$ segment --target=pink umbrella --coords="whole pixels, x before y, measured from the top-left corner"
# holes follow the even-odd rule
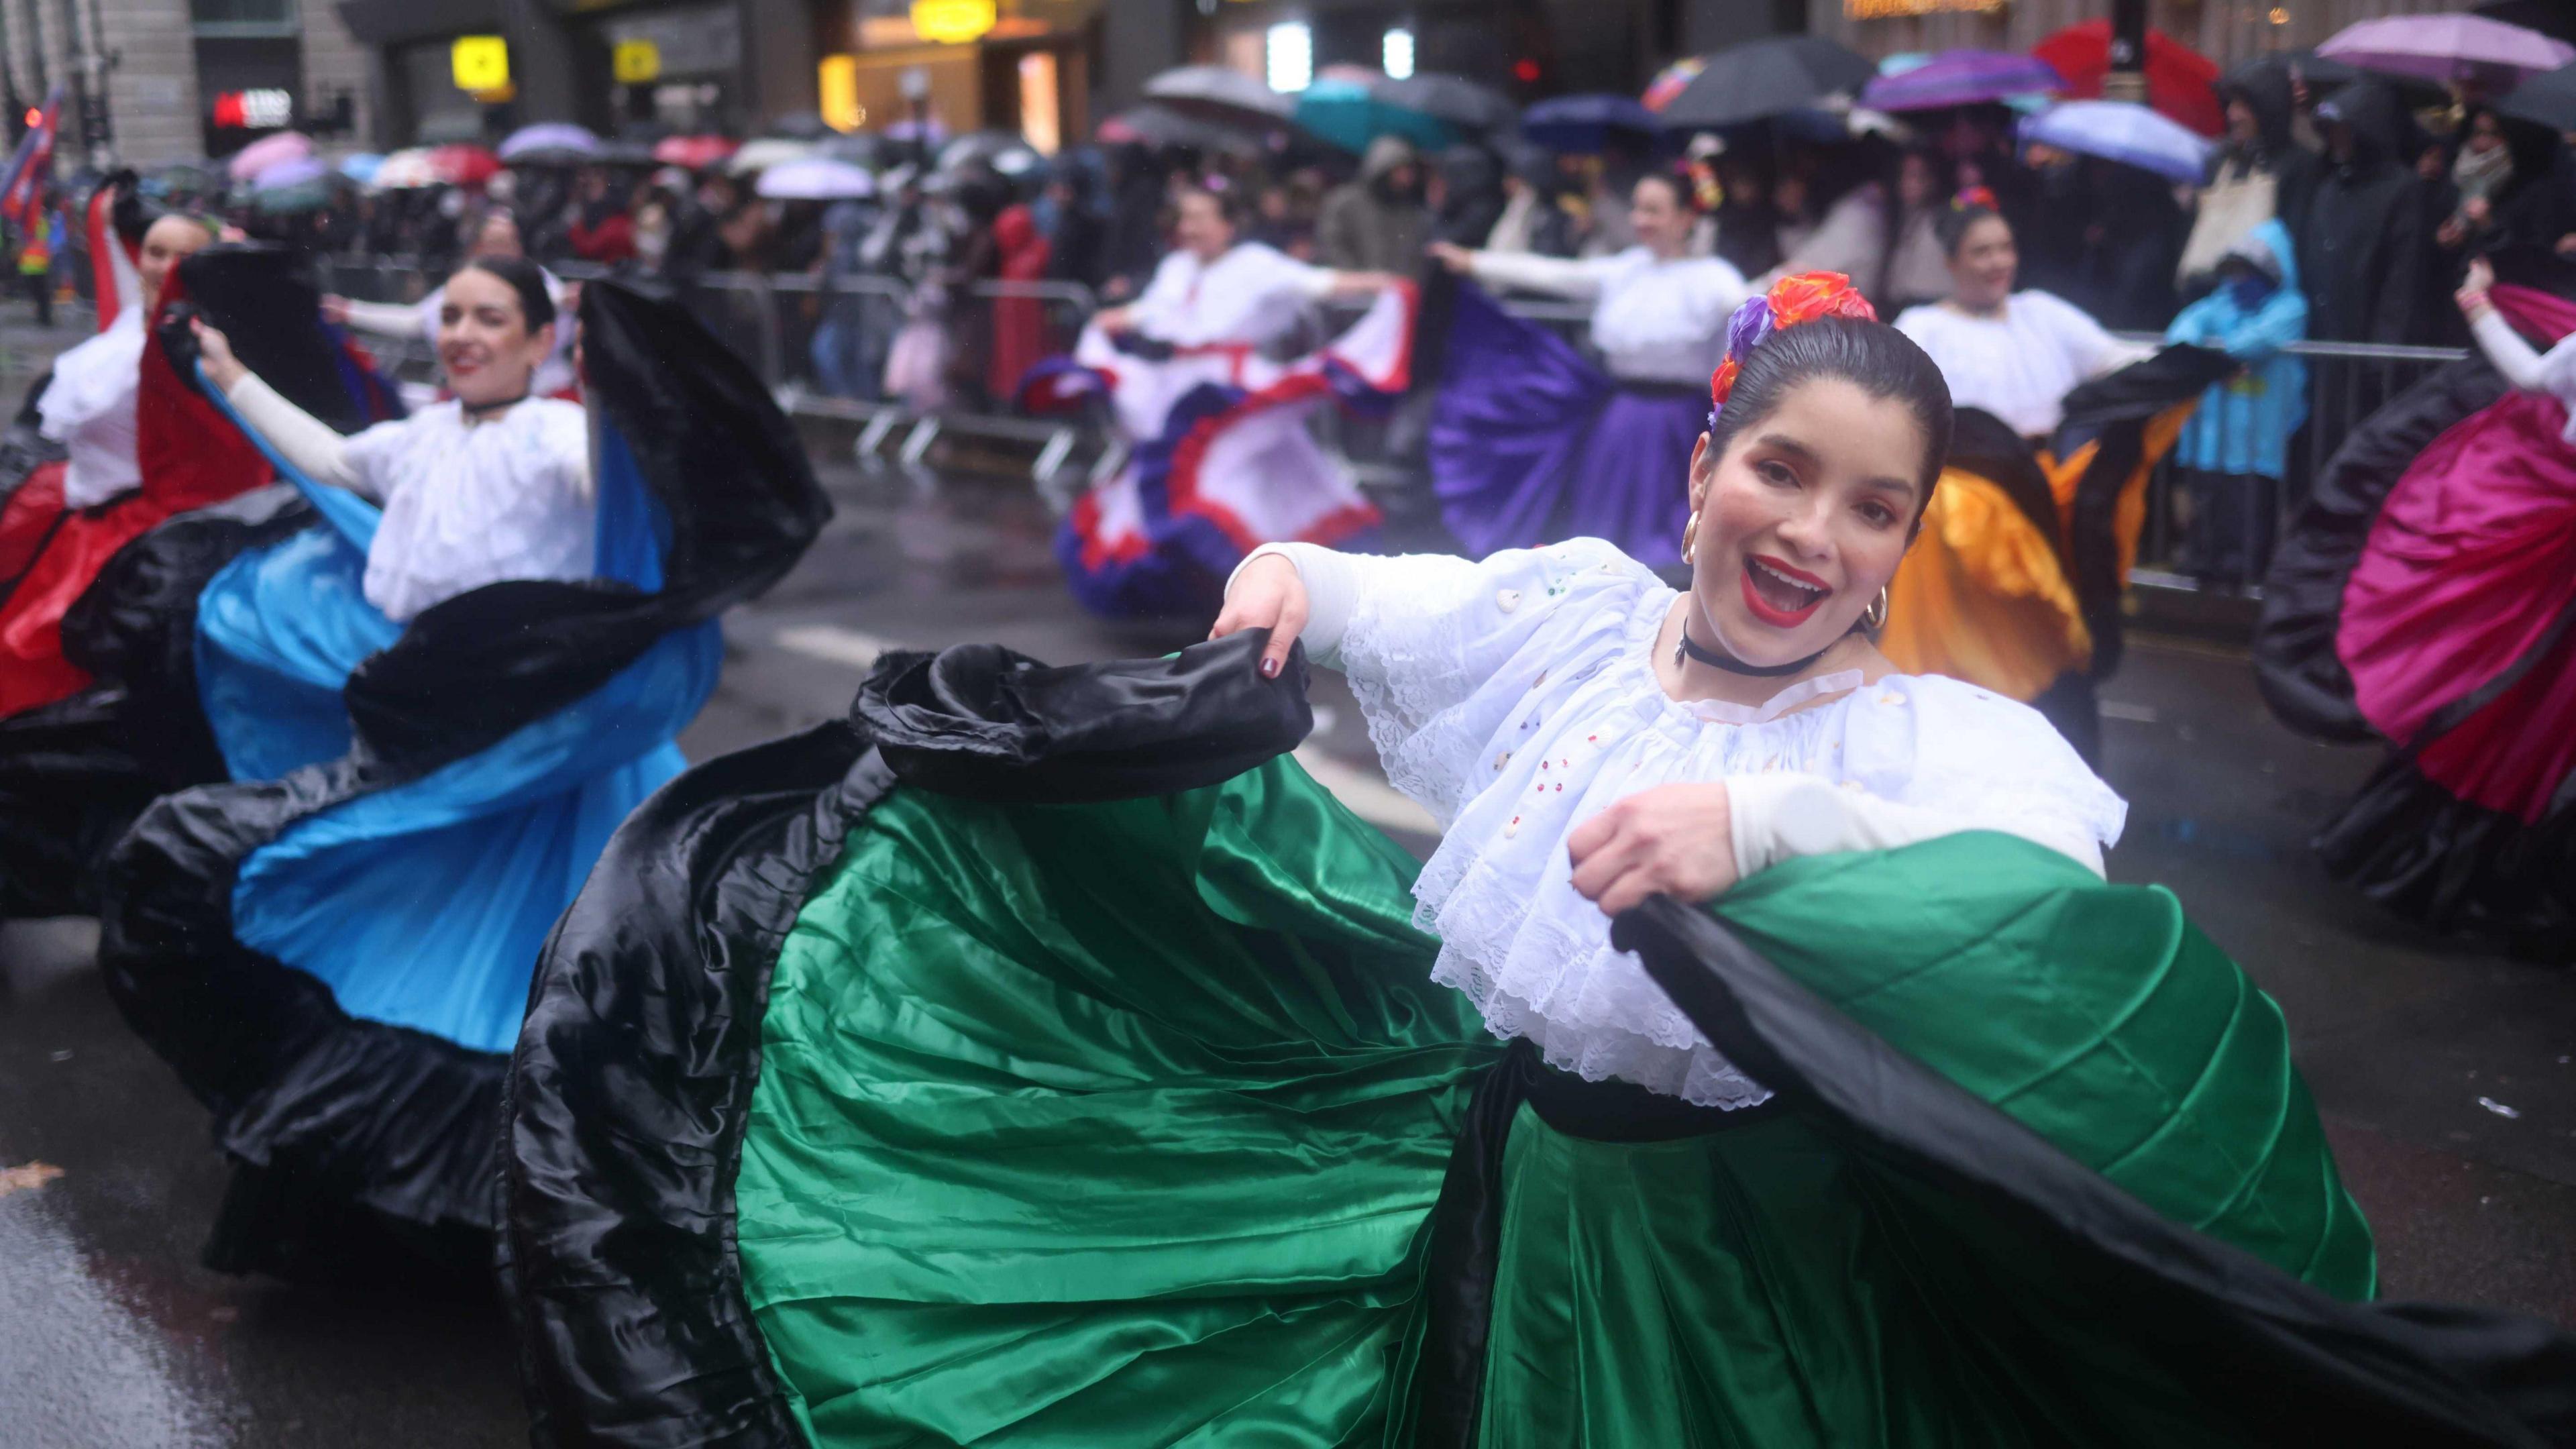
[[[2480,79],[2510,85],[2526,74],[2552,71],[2576,62],[2576,48],[2530,29],[2471,14],[2424,14],[2394,16],[2354,23],[2317,48],[2317,54],[2368,69],[2441,81]]]
[[[227,164],[228,175],[235,180],[250,180],[266,169],[283,161],[302,159],[312,154],[313,144],[310,138],[299,132],[283,131],[252,142],[230,158]]]

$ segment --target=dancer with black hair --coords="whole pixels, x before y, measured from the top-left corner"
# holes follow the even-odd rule
[[[1019,386],[1023,406],[1056,410],[1103,399],[1132,452],[1124,466],[1078,498],[1057,537],[1057,553],[1077,600],[1101,615],[1186,614],[1211,608],[1226,575],[1251,549],[1271,540],[1353,543],[1375,530],[1380,518],[1343,462],[1325,455],[1306,428],[1309,415],[1325,403],[1382,414],[1409,384],[1416,291],[1399,277],[1314,267],[1243,235],[1250,219],[1241,192],[1212,183],[1182,193],[1174,247],[1135,302],[1096,314],[1070,358],[1042,362]],[[1334,299],[1373,299],[1367,312],[1324,346],[1284,361],[1271,354],[1301,332],[1313,304]]]
[[[1676,590],[1600,539],[1466,559],[1265,548],[1238,571],[1211,641],[1171,658],[1054,671],[989,647],[889,659],[843,721],[693,771],[630,822],[551,942],[512,1069],[504,1269],[548,1436],[763,1445],[1252,1443],[1310,1446],[2297,1444],[2368,1437],[2505,1445],[2563,1428],[2569,1341],[2503,1316],[2374,1310],[2371,1235],[2341,1185],[2275,1008],[2185,920],[2171,895],[2102,882],[2124,806],[2032,710],[1955,680],[1901,675],[1870,641],[1883,597],[1939,479],[1951,413],[1938,369],[1836,277],[1796,277],[1744,308],[1686,471],[1688,587]],[[1420,868],[1281,757],[1306,730],[1309,658],[1347,675],[1393,781],[1439,821],[1440,847]]]
[[[1724,321],[1750,293],[1744,277],[1725,260],[1689,254],[1697,213],[1693,191],[1680,176],[1658,172],[1635,182],[1629,215],[1639,243],[1610,257],[1571,259],[1467,249],[1443,243],[1429,249],[1449,271],[1496,290],[1532,292],[1591,301],[1590,335],[1603,360],[1597,367],[1555,333],[1506,313],[1484,292],[1462,286],[1450,311],[1427,448],[1433,484],[1448,528],[1471,558],[1585,535],[1607,539],[1651,567],[1671,566],[1687,503],[1676,483],[1705,416],[1704,381],[1724,353]]]
[[[1948,675],[2037,706],[2089,761],[2098,753],[2099,717],[2094,686],[2116,669],[2122,647],[2121,600],[2144,525],[2147,482],[2205,388],[2237,367],[2224,352],[2189,344],[2156,350],[2123,343],[2071,304],[2047,292],[2015,288],[2019,259],[2013,231],[1984,187],[1961,192],[1935,226],[1953,275],[1948,299],[1907,309],[1895,323],[1939,364],[1959,414],[1950,480],[1925,518],[1925,537],[1897,576],[1884,648],[1909,672]]]
[[[677,310],[608,284],[584,291],[584,345],[596,410],[530,393],[561,327],[541,275],[526,261],[484,257],[459,268],[443,288],[438,348],[451,400],[344,437],[242,362],[255,337],[196,322],[197,372],[297,495],[210,547],[167,529],[167,571],[197,580],[188,621],[173,650],[228,779],[162,797],[140,816],[108,859],[101,958],[119,1008],[210,1110],[235,1170],[206,1255],[217,1269],[333,1279],[427,1263],[472,1270],[489,1261],[488,1167],[502,1056],[515,1036],[539,945],[619,822],[684,764],[673,741],[712,691],[724,652],[716,614],[784,573],[829,514],[794,432],[748,368]]]
[[[138,293],[119,306],[112,292],[100,312],[110,319],[100,334],[58,355],[34,405],[41,437],[64,448],[63,462],[39,464],[0,509],[0,718],[70,697],[89,683],[90,673],[63,655],[62,620],[118,548],[174,513],[220,500],[267,482],[267,470],[248,449],[198,448],[204,410],[175,390],[154,390],[155,409],[148,419],[138,409],[147,372],[167,367],[150,336],[165,303],[181,292],[174,282],[180,263],[216,240],[213,224],[181,213],[152,216],[129,211],[130,239],[102,226],[92,245],[125,250]],[[93,213],[104,214],[115,202],[93,202]]]

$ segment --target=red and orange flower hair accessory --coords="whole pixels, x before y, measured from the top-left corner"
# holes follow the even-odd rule
[[[1712,410],[1722,410],[1739,374],[1741,360],[1775,331],[1831,315],[1869,321],[1878,321],[1875,309],[1843,273],[1811,272],[1782,277],[1764,295],[1746,300],[1729,319],[1727,354],[1711,378]]]

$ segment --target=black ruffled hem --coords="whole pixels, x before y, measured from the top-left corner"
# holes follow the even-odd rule
[[[2576,803],[2564,799],[2538,824],[2466,801],[2425,777],[2404,758],[2391,758],[2318,832],[2312,842],[2329,874],[2392,913],[2436,931],[2468,934],[2502,942],[2520,954],[2558,962],[2576,962]]]
[[[2576,1338],[2540,1320],[2498,1311],[2423,1304],[2345,1304],[2227,1244],[2167,1220],[2007,1116],[1859,1026],[1755,953],[1712,915],[1657,896],[1614,923],[1614,943],[1639,953],[1650,973],[1721,1052],[1781,1096],[1812,1112],[1856,1153],[1886,1168],[1894,1181],[1928,1188],[1916,1207],[1989,1215],[2011,1225],[2026,1251],[1976,1267],[2006,1280],[1930,1285],[1928,1289],[2097,1305],[2117,1315],[2120,1336],[2263,1444],[2542,1445],[2576,1442]],[[2081,1346],[2035,1331],[2016,1351],[2049,1370],[2085,1378],[2094,1371]]]

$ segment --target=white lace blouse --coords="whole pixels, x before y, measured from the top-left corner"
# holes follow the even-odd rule
[[[1645,568],[1598,539],[1469,561],[1446,557],[1361,558],[1300,545],[1276,547],[1307,575],[1315,609],[1306,636],[1314,657],[1345,671],[1391,782],[1443,823],[1443,840],[1416,882],[1417,925],[1441,938],[1434,979],[1468,993],[1495,1034],[1530,1038],[1550,1064],[1594,1080],[1615,1077],[1706,1106],[1747,1107],[1770,1095],[1718,1054],[1628,954],[1611,949],[1607,916],[1573,890],[1567,838],[1576,825],[1622,797],[1663,783],[1727,781],[1736,798],[1739,855],[1749,873],[1786,854],[1884,844],[1980,827],[2025,835],[2100,870],[2100,852],[2120,835],[2126,806],[2034,710],[1950,678],[1891,676],[1861,687],[1857,671],[1796,685],[1761,709],[1669,698],[1648,655],[1677,595]],[[1843,823],[1812,829],[1844,799],[1855,807]],[[1811,709],[1794,707],[1839,688],[1851,691]]]
[[[1513,253],[1475,252],[1474,276],[1491,285],[1594,300],[1590,334],[1610,372],[1623,380],[1705,386],[1724,354],[1729,318],[1751,292],[1744,278],[1730,263],[1711,257],[1658,258],[1642,244],[1601,258],[1563,259]]]
[[[38,402],[41,435],[66,446],[65,506],[84,509],[140,486],[137,421],[140,364],[147,335],[142,307],[129,305],[109,328],[60,354],[54,361],[51,380]]]
[[[2055,431],[2063,416],[2063,399],[2078,384],[2140,358],[2150,350],[2122,343],[2081,309],[2045,291],[2025,290],[2010,295],[2000,316],[1979,318],[1938,303],[1909,308],[1894,324],[1918,343],[1942,370],[1956,406],[1981,408],[1994,414],[2024,437],[2043,437]]]
[[[1308,303],[1329,293],[1334,273],[1299,261],[1267,245],[1245,241],[1205,263],[1185,248],[1166,255],[1130,311],[1133,324],[1148,337],[1178,346],[1238,343],[1263,346],[1297,325]]]

